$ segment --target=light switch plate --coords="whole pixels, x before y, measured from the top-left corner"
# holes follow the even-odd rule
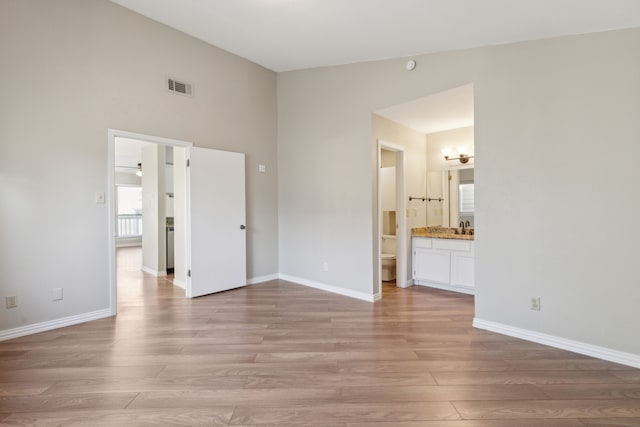
[[[105,193],[103,192],[95,192],[94,197],[95,203],[98,204],[104,204],[105,202]]]
[[[52,291],[52,297],[53,301],[63,300],[63,288],[53,288]]]
[[[16,296],[7,296],[6,299],[6,308],[13,308],[18,306],[18,297]]]
[[[264,173],[266,172],[266,165],[260,164],[259,167],[259,172]]]
[[[531,310],[540,311],[541,309],[541,301],[540,297],[532,297],[530,303],[530,308]]]

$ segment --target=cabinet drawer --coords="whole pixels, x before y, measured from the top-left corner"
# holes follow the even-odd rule
[[[467,240],[440,239],[434,239],[433,246],[434,249],[440,249],[460,251],[471,251],[472,247],[472,242]]]
[[[413,243],[415,248],[419,248],[430,249],[432,248],[432,240],[434,239],[422,237],[413,237]]]

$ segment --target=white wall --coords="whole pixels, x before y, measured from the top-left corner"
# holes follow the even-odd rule
[[[107,192],[107,130],[111,128],[193,142],[197,146],[247,153],[247,274],[250,278],[278,273],[277,232],[276,76],[273,72],[104,0],[0,1],[0,80],[7,82],[0,98],[0,267],[3,273],[0,295],[19,295],[19,307],[7,310],[0,306],[0,332],[105,309],[109,306],[107,205],[94,203],[94,192]],[[165,89],[167,75],[194,83],[194,98],[171,94]],[[51,302],[51,288],[64,286],[64,301]],[[267,164],[267,174],[258,173],[258,164]]]
[[[142,226],[143,231],[142,240],[142,271],[155,275],[166,275],[165,203],[164,198],[166,184],[165,171],[165,145],[150,144],[142,147],[141,152],[143,174],[142,179],[142,203],[143,207]]]
[[[187,189],[186,178],[187,174],[186,161],[186,149],[181,147],[173,147],[173,159],[174,163],[173,172],[174,208],[174,279],[173,283],[186,289],[187,277],[186,257],[187,251],[186,247],[187,231],[186,221],[187,217],[187,208],[186,199]]]
[[[141,177],[139,177],[135,174],[128,173],[116,172],[115,175],[115,185],[141,186]]]
[[[634,227],[640,204],[635,188],[640,179],[640,170],[634,163],[640,152],[640,29],[625,30],[421,56],[416,57],[419,66],[411,73],[404,69],[406,58],[278,74],[280,270],[363,293],[371,289],[374,267],[372,222],[376,217],[374,144],[370,135],[372,111],[473,82],[475,103],[476,226],[480,231],[476,237],[476,314],[477,318],[640,355],[640,343],[634,326],[640,323],[639,251],[640,227]],[[338,272],[321,276],[320,262],[331,255]],[[541,296],[543,310],[529,311],[530,296]]]

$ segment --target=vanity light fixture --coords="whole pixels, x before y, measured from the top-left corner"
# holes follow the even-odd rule
[[[457,157],[453,157],[452,149],[446,148],[442,149],[441,151],[443,155],[445,160],[459,160],[461,164],[465,164],[469,162],[469,159],[474,158],[474,155],[464,154],[468,152],[467,147],[457,147]]]
[[[139,163],[137,164],[138,168],[136,172],[136,175],[139,177],[143,176],[142,175],[142,170],[141,163]]]

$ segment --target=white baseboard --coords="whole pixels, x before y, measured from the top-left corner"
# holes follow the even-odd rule
[[[518,338],[581,354],[636,368],[640,368],[640,355],[633,354],[610,349],[577,341],[572,340],[546,334],[490,321],[474,318],[473,322],[473,326],[477,328]]]
[[[265,275],[256,277],[248,279],[247,280],[247,285],[252,285],[266,282],[279,279],[279,275],[276,273],[277,274]]]
[[[141,269],[144,272],[152,275],[156,277],[163,277],[167,275],[166,271],[160,271],[149,268],[145,266],[142,266]]]
[[[373,298],[374,302],[380,300],[382,298],[382,294],[379,292],[380,293],[375,293],[373,296]]]
[[[23,336],[47,331],[77,324],[109,317],[113,315],[111,309],[104,309],[67,317],[39,323],[19,327],[7,330],[0,331],[0,341],[6,340]]]
[[[186,290],[186,284],[183,282],[174,278],[172,282],[174,286],[176,286]]]
[[[414,280],[414,285],[429,287],[444,290],[456,292],[471,295],[475,295],[475,290],[473,289],[460,286],[442,284],[438,284],[429,282],[425,282],[420,280]]]
[[[374,302],[374,295],[356,291],[349,290],[301,278],[284,274],[280,274],[278,279],[284,280],[298,284],[321,290],[370,302]]]

